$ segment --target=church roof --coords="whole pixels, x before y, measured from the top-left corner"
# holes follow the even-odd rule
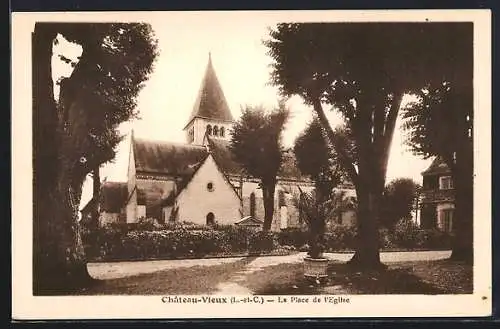
[[[126,200],[127,196],[127,183],[121,182],[105,182],[102,186],[100,192],[100,207],[101,211],[112,213],[119,213]]]
[[[224,121],[234,121],[234,119],[228,105],[211,60],[211,56],[209,54],[209,61],[206,68],[205,74],[200,87],[193,109],[186,126],[195,118],[203,118]]]
[[[450,169],[449,168],[441,157],[436,157],[428,168],[424,171],[422,173],[423,176],[429,175],[445,173],[450,173]]]
[[[262,226],[263,224],[263,222],[262,221],[251,216],[246,216],[239,221],[235,223],[236,225],[243,226]]]
[[[243,170],[242,166],[233,159],[230,149],[230,142],[226,140],[212,138],[208,137],[208,141],[210,149],[215,160],[225,174],[234,175],[240,175]],[[301,173],[297,166],[295,157],[292,151],[286,151],[283,156],[283,163],[277,177],[284,179],[297,180],[310,180]]]
[[[170,142],[139,139],[132,139],[136,172],[152,173],[168,175],[180,175],[180,176],[192,174],[197,164],[203,161],[208,154],[205,147],[193,145],[172,143]]]

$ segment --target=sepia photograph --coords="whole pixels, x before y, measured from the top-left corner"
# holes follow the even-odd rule
[[[490,16],[488,11],[406,11],[230,12],[147,12],[127,13],[13,14],[13,39],[13,75],[13,307],[21,318],[212,317],[272,317],[399,316],[438,316],[487,315],[491,313],[490,79]],[[32,204],[14,200],[29,190]]]

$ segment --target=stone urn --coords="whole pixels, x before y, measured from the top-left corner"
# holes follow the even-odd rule
[[[328,259],[326,258],[317,258],[305,257],[304,260],[304,273],[305,277],[310,278],[317,278],[315,279],[325,278],[329,275],[327,273],[328,263]]]

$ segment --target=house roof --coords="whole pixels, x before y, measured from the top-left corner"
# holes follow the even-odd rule
[[[195,166],[204,160],[208,154],[206,149],[201,146],[173,143],[162,141],[158,141],[139,139],[132,139],[136,171],[139,172],[152,173],[168,175],[190,175],[194,170]]]
[[[260,220],[251,216],[246,216],[239,221],[235,223],[236,225],[245,226],[259,226],[263,225],[263,222]]]
[[[436,157],[431,164],[426,170],[422,172],[422,175],[429,175],[445,173],[450,173],[450,169],[449,168],[441,157]]]
[[[126,200],[128,192],[127,187],[127,183],[121,182],[105,182],[102,186],[100,192],[100,207],[101,211],[112,213],[119,213]]]
[[[209,60],[206,69],[205,74],[200,87],[193,109],[186,126],[196,117],[224,121],[234,121],[233,115],[231,113],[221,86],[218,79],[214,68],[212,62],[210,54],[209,55]]]

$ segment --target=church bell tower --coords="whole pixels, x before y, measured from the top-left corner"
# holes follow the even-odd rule
[[[230,140],[230,132],[234,119],[228,105],[221,86],[219,82],[212,63],[210,52],[208,62],[202,82],[192,111],[188,121],[183,130],[185,131],[188,144],[203,145],[206,133],[212,139]]]

